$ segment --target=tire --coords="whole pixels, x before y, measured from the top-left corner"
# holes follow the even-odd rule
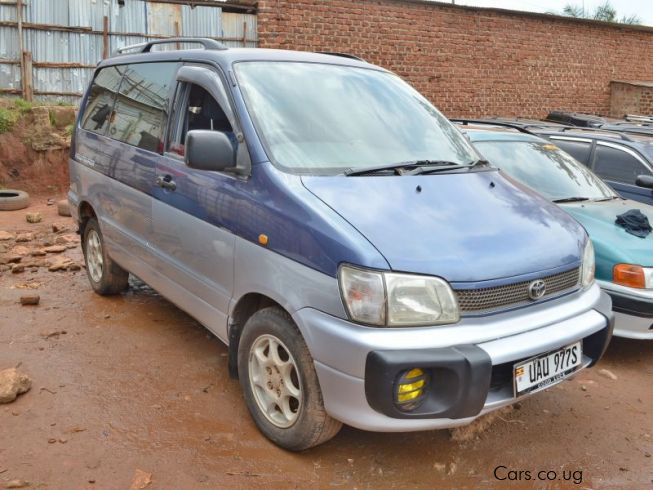
[[[30,198],[28,193],[20,190],[4,189],[0,189],[0,211],[10,211],[23,209],[29,206],[30,202]]]
[[[89,281],[94,291],[101,295],[114,295],[123,292],[128,286],[129,273],[118,265],[108,256],[99,225],[95,218],[90,218],[84,227],[82,246],[86,266],[86,270]]]
[[[323,443],[335,436],[342,427],[342,423],[330,417],[324,409],[322,394],[312,358],[298,329],[288,313],[278,307],[269,307],[255,312],[245,324],[238,347],[238,373],[246,404],[253,419],[260,431],[273,442],[283,448],[293,451],[301,451]],[[285,400],[282,390],[287,390],[287,384],[280,383],[281,378],[291,380],[296,396],[290,396],[285,412],[273,401],[268,406],[275,406],[267,415],[262,406],[266,405],[265,400]],[[286,363],[280,370],[275,368],[281,364],[265,366],[260,360],[263,356],[274,364],[274,360],[270,355],[274,340],[278,348],[276,358]],[[283,377],[289,362],[292,366],[290,370],[291,375]],[[257,375],[263,373],[263,378]]]

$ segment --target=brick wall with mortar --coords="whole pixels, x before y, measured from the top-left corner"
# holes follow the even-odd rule
[[[629,27],[550,16],[439,4],[417,0],[258,0],[258,31],[260,47],[304,50],[349,52],[396,72],[407,80],[450,117],[489,115],[516,115],[540,117],[555,109],[604,114],[610,111],[610,81],[617,79],[653,80],[653,28]]]
[[[644,115],[653,115],[653,82],[643,82],[613,81],[611,84],[611,102],[610,115],[616,117],[622,117],[627,114]]]

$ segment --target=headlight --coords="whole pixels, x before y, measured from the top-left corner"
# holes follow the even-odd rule
[[[447,282],[442,279],[435,277],[363,270],[343,265],[339,271],[339,278],[341,293],[349,315],[352,320],[365,324],[387,326],[414,326],[456,323],[459,319],[459,311],[455,295]]]
[[[639,265],[625,264],[616,264],[613,269],[613,282],[624,286],[641,289],[653,289],[653,268],[643,267]]]
[[[591,240],[588,238],[585,246],[582,263],[581,279],[581,283],[584,288],[589,286],[593,283],[595,276],[595,258],[594,249]]]

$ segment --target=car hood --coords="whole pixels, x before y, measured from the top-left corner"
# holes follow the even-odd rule
[[[629,263],[649,266],[653,265],[653,232],[645,238],[640,238],[629,233],[623,228],[615,224],[616,216],[632,209],[638,209],[649,218],[649,223],[653,224],[653,207],[639,202],[618,199],[609,201],[597,202],[584,202],[563,204],[560,206],[582,224],[586,229],[591,238],[595,248],[597,267],[597,275],[598,279],[612,280],[612,267],[617,263]]]
[[[452,282],[478,282],[531,274],[579,264],[586,233],[579,225],[559,208],[520,184],[495,171],[460,172],[415,176],[359,176],[301,177],[304,186],[356,228],[385,258],[393,270],[441,276]]]

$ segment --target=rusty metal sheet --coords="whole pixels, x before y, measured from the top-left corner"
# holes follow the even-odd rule
[[[24,6],[24,22],[86,27],[92,29],[96,33],[63,32],[52,30],[37,30],[25,29],[24,34],[24,48],[31,51],[34,62],[75,63],[86,65],[94,65],[101,60],[103,52],[103,19],[106,15],[109,20],[109,50],[114,53],[118,48],[147,41],[147,35],[174,36],[177,32],[174,24],[178,24],[178,33],[183,36],[222,37],[234,38],[226,45],[255,47],[257,43],[256,14],[223,13],[217,0],[215,7],[160,3],[141,0],[128,0],[122,8],[115,0],[28,0]],[[94,73],[92,68],[69,68],[33,67],[34,91],[82,93]],[[17,29],[13,27],[0,27],[0,58],[19,60]],[[20,88],[20,65],[0,64],[0,88]],[[16,6],[0,4],[0,20],[16,22]],[[35,96],[40,99],[71,101],[76,97]]]
[[[236,13],[230,13],[222,12],[222,33],[223,37],[236,39],[231,41],[225,41],[225,44],[230,47],[256,47],[258,44],[257,39],[257,15]],[[246,37],[245,44],[242,40]]]

